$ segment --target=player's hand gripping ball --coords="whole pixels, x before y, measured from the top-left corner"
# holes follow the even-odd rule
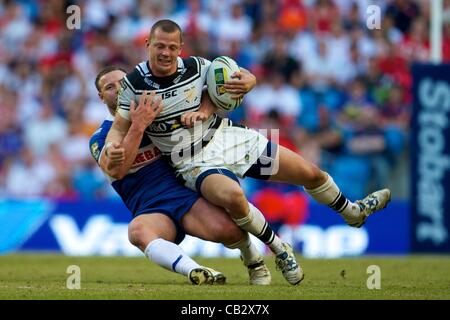
[[[213,103],[220,109],[227,111],[231,111],[239,107],[243,99],[243,97],[236,99],[232,98],[232,94],[226,91],[224,87],[225,82],[232,79],[232,75],[240,70],[236,62],[231,58],[224,56],[220,56],[213,60],[207,72],[207,81],[208,93]]]

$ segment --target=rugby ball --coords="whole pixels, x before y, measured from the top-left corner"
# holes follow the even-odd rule
[[[207,87],[208,93],[213,103],[220,109],[227,111],[231,111],[239,107],[244,97],[237,99],[232,98],[230,93],[226,92],[224,87],[225,81],[231,80],[234,73],[240,70],[236,62],[232,59],[226,56],[219,56],[212,61],[207,72]]]

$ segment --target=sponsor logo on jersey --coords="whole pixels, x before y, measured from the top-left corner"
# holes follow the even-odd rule
[[[174,97],[176,97],[178,94],[178,90],[174,90],[167,92],[163,92],[161,95],[161,99],[168,99]]]
[[[168,132],[169,128],[167,124],[168,123],[162,122],[157,122],[155,121],[149,126],[147,131],[151,133],[152,132]]]
[[[196,93],[195,86],[194,86],[184,90],[185,98],[185,100],[186,102],[191,104],[197,100],[198,100],[198,97]]]
[[[187,69],[185,68],[179,71],[180,74],[173,80],[174,85],[175,84],[176,84],[181,80],[182,76],[186,73]]]
[[[182,126],[180,119],[179,117],[178,119],[166,120],[167,121],[157,122],[153,122],[148,128],[147,133],[155,132],[160,133],[168,133],[173,131],[177,129]]]
[[[197,58],[201,65],[205,65],[205,60],[201,57],[197,57]]]
[[[153,88],[158,89],[160,88],[160,84],[159,84],[155,82],[149,78],[148,77],[144,77],[144,82],[149,85],[149,86]]]
[[[180,127],[181,127],[181,123],[178,120],[174,119],[176,120],[172,120],[167,122],[170,126],[170,131],[172,131]]]
[[[153,149],[146,150],[137,154],[134,162],[132,165],[132,167],[140,166],[145,163],[153,161],[161,155],[161,151],[160,150],[156,148],[151,148]]]
[[[91,153],[96,160],[98,161],[100,155],[100,151],[99,147],[98,142],[96,142],[92,144],[90,150],[91,148]]]

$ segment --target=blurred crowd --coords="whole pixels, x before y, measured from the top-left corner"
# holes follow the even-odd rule
[[[257,76],[258,86],[245,97],[242,107],[230,114],[231,118],[252,127],[280,129],[278,137],[280,143],[299,153],[328,171],[349,198],[354,199],[377,187],[388,186],[396,182],[395,175],[407,174],[409,120],[411,111],[411,75],[409,67],[414,62],[427,62],[430,56],[429,31],[430,1],[396,0],[237,0],[231,1],[203,0],[91,0],[87,1],[39,0],[0,0],[0,194],[4,197],[46,197],[58,199],[81,199],[114,197],[114,193],[90,156],[87,140],[107,115],[107,110],[98,97],[94,82],[97,72],[103,67],[111,65],[125,66],[128,70],[147,57],[144,43],[152,24],[163,17],[177,21],[184,31],[183,56],[197,55],[211,59],[220,55],[228,55]],[[289,206],[293,211],[300,210],[306,201],[297,188],[248,181],[245,186],[256,203],[276,215],[282,206]],[[443,59],[450,62],[450,1],[446,0],[444,6]],[[67,22],[74,11],[65,12],[70,5],[80,6],[80,29],[69,28]],[[407,184],[399,184],[396,195],[407,195]],[[380,16],[376,16],[377,11],[366,10],[371,4],[379,8]]]

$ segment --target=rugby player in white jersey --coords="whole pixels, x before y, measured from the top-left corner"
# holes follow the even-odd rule
[[[144,134],[144,130],[161,110],[160,101],[152,101],[153,95],[142,95],[138,107],[130,112],[133,124],[123,142],[128,145],[127,151],[119,144],[111,144],[105,147],[105,139],[113,121],[113,117],[116,111],[117,95],[120,81],[126,74],[124,70],[113,66],[100,70],[95,83],[100,97],[107,106],[111,115],[92,136],[90,140],[90,151],[134,217],[129,226],[129,241],[141,250],[148,258],[166,269],[186,275],[193,284],[225,283],[225,278],[223,274],[212,269],[199,265],[186,254],[178,245],[184,237],[185,233],[208,241],[219,242],[230,248],[240,248],[242,258],[248,269],[251,284],[260,285],[269,285],[271,280],[270,272],[264,263],[263,259],[249,239],[248,233],[239,228],[222,208],[212,205],[196,193],[181,185],[175,177],[174,171],[164,160],[160,159],[160,152]],[[207,98],[201,103],[211,103]],[[126,164],[125,159],[134,159]]]
[[[305,275],[296,261],[291,247],[276,236],[259,210],[248,202],[239,184],[238,177],[250,177],[300,185],[318,202],[327,205],[340,214],[349,225],[361,228],[369,215],[385,207],[390,199],[390,191],[385,189],[372,193],[364,199],[353,203],[344,196],[328,174],[290,150],[269,141],[257,131],[233,124],[229,119],[221,119],[209,108],[200,107],[201,95],[210,61],[195,56],[184,59],[179,58],[183,43],[181,30],[177,24],[169,20],[161,20],[153,25],[147,43],[149,59],[137,65],[134,71],[126,76],[121,82],[118,113],[107,139],[111,142],[121,142],[128,131],[132,122],[130,116],[130,101],[137,101],[144,90],[154,90],[163,100],[163,109],[146,131],[148,135],[167,158],[188,187],[199,192],[212,203],[225,208],[237,225],[260,239],[269,246],[276,256],[276,264],[287,281],[294,285],[300,283]],[[229,81],[225,88],[236,96],[242,96],[256,84],[254,76],[247,72],[241,72],[235,75],[238,79]],[[185,113],[189,113],[187,119],[197,119],[204,122],[189,128],[184,127],[186,119]]]

